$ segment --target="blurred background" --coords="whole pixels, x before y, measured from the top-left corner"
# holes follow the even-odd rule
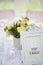
[[[2,10],[3,8],[3,10],[7,9],[10,10],[14,10],[15,14],[19,16],[21,15],[19,14],[23,15],[28,9],[43,9],[43,0],[0,0],[0,10]]]

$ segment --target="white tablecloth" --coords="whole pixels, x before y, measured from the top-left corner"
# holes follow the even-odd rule
[[[0,65],[21,65],[21,51],[16,49],[17,48],[14,48],[13,44],[13,40],[11,38],[7,37],[6,36],[3,30],[1,28],[0,33]],[[8,38],[9,38],[9,39],[8,40]]]

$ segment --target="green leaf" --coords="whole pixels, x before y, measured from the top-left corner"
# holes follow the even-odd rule
[[[27,17],[23,18],[27,21],[29,21],[29,18]]]
[[[28,26],[27,22],[24,26],[24,28],[28,27]]]
[[[5,33],[8,29],[7,25],[4,29]]]

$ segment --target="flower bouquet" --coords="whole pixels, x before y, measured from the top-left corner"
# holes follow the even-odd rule
[[[26,28],[28,27],[27,21],[29,21],[29,18],[25,17],[20,20],[18,20],[15,24],[15,22],[9,26],[5,26],[4,29],[5,32],[7,32],[7,34],[12,35],[15,40],[16,38],[16,42],[15,41],[13,42],[15,42],[16,46],[18,45],[16,43],[19,43],[17,41],[19,38],[20,40],[20,32]],[[18,44],[19,47],[20,47],[20,44]]]

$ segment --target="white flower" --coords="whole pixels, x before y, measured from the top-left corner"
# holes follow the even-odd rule
[[[20,32],[25,28],[23,27],[18,27],[17,30],[19,32]]]

